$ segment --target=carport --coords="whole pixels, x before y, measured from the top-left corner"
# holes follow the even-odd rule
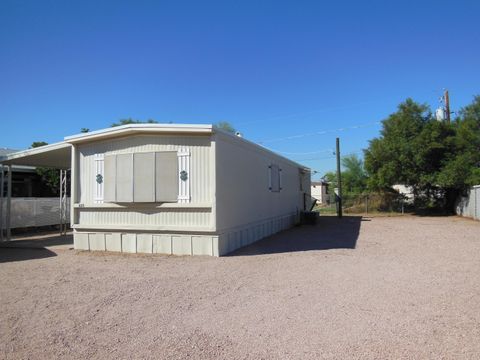
[[[59,215],[60,233],[65,235],[67,228],[67,171],[71,170],[72,156],[71,151],[72,145],[65,142],[60,142],[13,153],[0,158],[0,241],[11,240],[11,208],[12,186],[12,165],[22,165],[58,169],[60,173],[60,191],[59,198],[60,210]],[[5,192],[5,181],[6,183],[6,195]]]

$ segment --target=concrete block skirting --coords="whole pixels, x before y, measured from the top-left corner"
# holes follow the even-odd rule
[[[221,256],[266,237],[291,227],[296,223],[296,214],[290,214],[265,220],[211,235],[199,234],[163,234],[119,232],[74,231],[74,248],[80,250],[124,252],[129,253],[138,253],[180,255],[198,255]]]
[[[279,232],[285,230],[294,226],[298,221],[296,214],[290,214],[264,220],[259,222],[250,224],[223,232],[219,236],[218,245],[219,256],[225,255],[237,249],[248,245]]]
[[[190,234],[162,234],[140,233],[100,232],[84,232],[74,231],[74,248],[78,250],[103,251],[107,251],[131,253],[153,253],[175,255],[203,255],[218,256],[218,236],[212,235]]]

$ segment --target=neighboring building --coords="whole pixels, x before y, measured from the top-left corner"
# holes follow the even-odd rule
[[[323,181],[319,181],[321,182],[312,182],[311,185],[311,196],[316,199],[318,204],[327,204],[329,201],[329,196],[327,192],[328,190],[328,183]]]
[[[39,175],[38,175],[35,167],[29,166],[15,165],[17,166],[12,166],[12,197],[50,197],[55,195],[48,186],[46,186]],[[4,156],[18,152],[18,150],[4,148],[0,148],[0,158]],[[4,177],[4,196],[6,196],[6,180]]]
[[[11,229],[49,226],[58,224],[59,220],[59,200],[58,195],[49,187],[45,183],[37,172],[35,166],[16,165],[12,165],[12,191],[10,226]],[[0,195],[0,206],[4,206],[0,211],[0,232],[5,228],[6,217],[4,215],[6,212],[5,205]],[[4,148],[0,148],[0,158],[18,152],[18,150]],[[3,198],[7,198],[7,176],[2,177],[0,173],[0,179],[3,179],[3,188],[0,183],[0,189],[3,189]],[[0,172],[5,170],[0,168]]]
[[[71,168],[71,225],[74,230],[75,249],[185,255],[207,255],[220,256],[294,225],[299,219],[300,212],[310,208],[310,170],[305,167],[240,137],[232,135],[207,125],[133,124],[67,137],[64,142],[7,156],[2,162],[10,164],[32,164],[36,161],[52,165],[55,157],[59,167]]]
[[[400,194],[404,196],[407,203],[413,203],[414,199],[413,187],[401,184],[396,184],[391,187],[395,190]]]
[[[480,184],[472,187],[461,196],[457,200],[455,206],[455,211],[457,215],[468,217],[478,220],[480,220]]]

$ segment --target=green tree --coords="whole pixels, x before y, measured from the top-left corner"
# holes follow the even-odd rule
[[[438,183],[445,188],[458,191],[462,191],[471,186],[480,184],[480,96],[475,96],[473,102],[459,111],[459,115],[452,124],[455,134],[451,141],[452,152],[446,158],[443,164],[444,165],[437,177]]]
[[[410,99],[399,105],[397,112],[391,115],[384,121],[380,137],[371,140],[369,148],[365,150],[365,167],[369,176],[368,184],[370,188],[377,190],[386,190],[395,184],[404,184],[412,187],[416,198],[417,204],[441,206],[446,210],[453,210],[453,205],[459,194],[469,186],[480,183],[480,97],[476,96],[472,103],[461,110],[458,118],[452,123],[438,122],[432,116],[428,106],[416,103]]]
[[[337,187],[337,177],[336,172],[330,171],[324,174],[326,175],[323,176],[323,180],[329,184],[329,193],[333,193],[333,189]]]
[[[130,118],[125,118],[127,119],[122,119],[118,121],[120,122],[114,123],[110,126],[113,127],[131,124],[143,124],[141,123],[155,124],[159,122],[157,121],[152,119],[148,119],[147,121],[138,120]]]
[[[41,167],[37,167],[36,170],[37,174],[41,177],[42,182],[51,190],[53,194],[59,194],[59,186],[60,178],[58,170],[49,168]],[[43,141],[38,141],[32,143],[30,148],[35,148],[43,146],[48,145],[48,143]]]
[[[367,175],[364,169],[363,162],[356,154],[353,154],[343,157],[341,161],[344,170],[342,170],[342,188],[344,192],[349,193],[360,193],[366,190]]]
[[[229,133],[234,134],[235,134],[237,130],[228,122],[224,121],[214,124],[214,126],[215,128],[220,129]]]
[[[393,185],[398,183],[416,187],[418,184],[418,178],[422,169],[417,162],[417,150],[415,141],[427,122],[432,119],[428,106],[416,103],[412,99],[408,99],[398,106],[398,111],[392,114],[382,122],[383,126],[380,137],[371,140],[369,148],[365,150],[365,167],[369,176],[368,183],[369,187],[374,190],[385,190]]]

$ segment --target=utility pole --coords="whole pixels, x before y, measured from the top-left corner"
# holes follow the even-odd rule
[[[341,174],[341,169],[340,164],[341,166],[340,157],[340,140],[337,136],[336,141],[336,150],[337,170],[337,188],[338,186],[337,203],[338,208],[337,211],[337,216],[342,219],[342,195]]]
[[[447,89],[445,89],[444,95],[445,105],[446,119],[447,123],[450,123],[450,108],[449,97],[449,93]]]

